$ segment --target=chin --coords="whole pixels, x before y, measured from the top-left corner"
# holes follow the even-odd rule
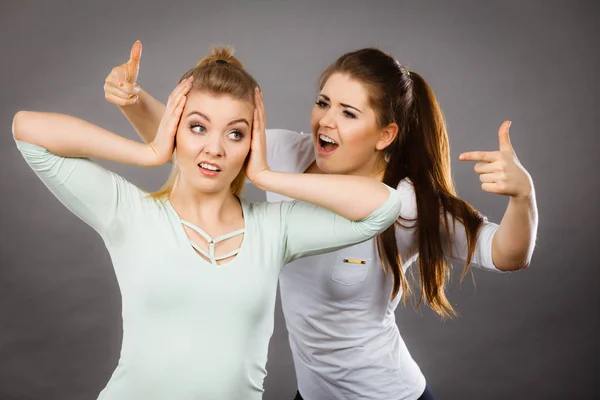
[[[327,174],[345,174],[343,167],[329,158],[316,156],[316,164],[320,170]]]
[[[225,190],[229,190],[229,185],[225,185],[221,182],[194,182],[193,188],[201,193],[212,194],[219,193]]]

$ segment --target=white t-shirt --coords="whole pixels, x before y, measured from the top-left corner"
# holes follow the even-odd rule
[[[425,390],[425,378],[410,354],[398,330],[394,312],[400,300],[400,295],[391,301],[393,278],[391,274],[385,274],[377,250],[376,239],[337,251],[296,260],[285,267],[279,277],[281,299],[296,371],[299,391],[305,400],[353,400],[358,399],[381,400],[416,400]],[[311,135],[284,130],[267,130],[267,157],[269,165],[273,170],[291,172],[304,172],[315,159]],[[472,265],[498,271],[492,263],[492,239],[499,225],[486,222],[480,231]],[[397,227],[396,234],[399,250],[405,271],[418,257],[416,229]],[[403,180],[397,188],[402,200],[401,217],[414,219],[417,214],[415,193],[410,180]],[[465,263],[467,253],[465,229],[457,222],[452,243],[452,260]],[[267,193],[267,201],[289,200],[274,193]],[[348,259],[365,261],[359,264],[344,262]]]

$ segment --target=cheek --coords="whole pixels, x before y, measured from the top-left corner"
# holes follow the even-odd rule
[[[369,148],[372,142],[371,134],[365,125],[362,121],[345,118],[340,118],[337,122],[337,124],[341,140],[344,145],[348,145],[352,147]]]
[[[202,142],[201,138],[193,135],[188,132],[178,132],[176,139],[176,148],[178,156],[182,161],[191,159],[195,160],[202,148]]]
[[[228,150],[227,154],[231,161],[233,165],[239,166],[243,165],[245,160],[248,155],[250,148],[250,139],[245,139],[243,143],[236,143],[232,144]]]
[[[317,107],[313,107],[311,111],[310,118],[310,125],[314,133],[318,132],[319,122],[322,118],[324,113],[324,111]]]

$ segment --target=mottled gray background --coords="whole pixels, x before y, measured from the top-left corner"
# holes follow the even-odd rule
[[[120,297],[108,254],[97,234],[62,207],[29,170],[11,140],[11,117],[21,108],[72,114],[132,138],[136,135],[116,108],[104,102],[102,82],[113,66],[126,61],[132,41],[140,38],[144,46],[139,83],[164,101],[181,74],[196,63],[213,44],[231,44],[265,90],[269,126],[306,131],[319,72],[343,52],[372,45],[381,47],[430,81],[446,114],[451,141],[454,177],[461,196],[499,223],[508,199],[482,192],[471,164],[460,164],[456,159],[462,150],[497,150],[497,126],[505,119],[512,119],[512,142],[521,160],[535,180],[541,221],[536,252],[529,271],[505,275],[475,271],[476,287],[469,278],[460,284],[457,271],[448,292],[461,317],[444,323],[429,310],[398,309],[397,318],[403,336],[438,399],[593,399],[598,389],[598,287],[598,150],[598,71],[599,3],[594,1],[289,1],[44,1],[0,1],[0,89],[0,190],[0,400],[52,400],[95,399],[116,365],[121,341]],[[278,307],[265,385],[265,399],[291,399],[295,391],[295,378],[282,315]],[[148,170],[109,165],[145,190],[158,188],[167,175],[167,168]],[[252,187],[246,193],[254,200],[265,196]]]

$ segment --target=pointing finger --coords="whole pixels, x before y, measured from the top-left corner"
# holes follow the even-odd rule
[[[511,125],[511,121],[505,121],[500,127],[498,131],[499,141],[499,147],[500,151],[514,152],[510,139],[509,133],[509,129]]]

